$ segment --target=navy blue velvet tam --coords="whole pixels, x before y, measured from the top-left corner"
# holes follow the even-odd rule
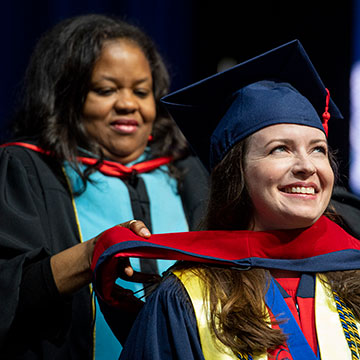
[[[327,99],[327,91],[318,74],[301,44],[297,39],[263,54],[196,83],[167,95],[161,100],[184,134],[191,146],[206,166],[211,169],[219,163],[230,149],[238,142],[255,132],[267,126],[282,123],[300,124],[317,128],[325,132],[323,124],[323,114],[328,103],[328,108],[331,118],[341,119],[342,115],[337,107],[331,99]]]

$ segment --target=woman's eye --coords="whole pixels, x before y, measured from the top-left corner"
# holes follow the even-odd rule
[[[148,90],[144,89],[135,89],[134,91],[135,95],[141,98],[144,98],[148,96],[149,92]]]
[[[314,148],[314,152],[322,153],[326,155],[327,153],[327,148],[323,146],[318,146]]]
[[[108,96],[114,93],[116,90],[112,88],[96,88],[92,90],[97,94],[101,96]]]
[[[272,149],[270,153],[272,154],[274,153],[283,152],[287,150],[286,146],[282,145],[278,146],[276,146],[276,147]]]

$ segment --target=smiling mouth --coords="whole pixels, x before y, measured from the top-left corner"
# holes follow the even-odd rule
[[[283,191],[283,192],[291,194],[304,194],[315,195],[315,188],[311,187],[297,187],[293,186],[295,187],[287,187],[280,190]]]
[[[119,121],[115,121],[110,124],[113,129],[118,132],[124,134],[131,134],[137,131],[139,125],[136,121],[132,120],[117,120]]]

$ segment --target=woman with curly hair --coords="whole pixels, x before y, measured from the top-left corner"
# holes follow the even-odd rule
[[[0,352],[12,358],[31,359],[72,359],[109,358],[120,351],[99,311],[93,309],[90,265],[97,234],[121,222],[136,232],[136,226],[130,219],[140,219],[155,233],[195,229],[202,201],[206,196],[206,172],[197,160],[189,153],[185,139],[160,104],[160,98],[167,93],[169,86],[169,75],[162,59],[149,37],[137,27],[115,18],[101,15],[86,15],[63,20],[44,35],[36,46],[26,73],[24,91],[13,123],[14,137],[0,149],[1,184],[0,255],[1,313]],[[170,263],[146,260],[132,266],[144,272],[161,273]],[[123,331],[125,336],[137,312],[139,302],[133,301],[134,305],[123,313]],[[132,290],[141,291],[142,285],[134,285]]]

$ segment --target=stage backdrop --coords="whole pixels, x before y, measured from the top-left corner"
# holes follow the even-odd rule
[[[43,32],[61,20],[67,17],[90,13],[99,13],[118,16],[139,26],[152,37],[169,67],[172,78],[172,88],[178,88],[187,84],[192,81],[191,64],[191,37],[192,9],[191,0],[176,1],[158,0],[141,1],[137,0],[74,0],[15,0],[1,5],[0,18],[0,32],[2,48],[0,63],[1,80],[0,85],[0,129],[2,139],[6,136],[6,127],[16,106],[16,101],[21,83],[30,54],[37,40]]]
[[[353,51],[351,72],[350,91],[350,102],[351,106],[350,117],[350,173],[350,186],[352,191],[360,195],[360,0],[354,0],[353,17],[353,38],[352,47]]]
[[[6,126],[16,105],[15,101],[30,53],[36,41],[44,31],[59,21],[70,16],[89,13],[100,13],[121,16],[140,26],[153,38],[169,67],[172,78],[172,90],[179,88],[242,61],[296,38],[301,41],[345,118],[342,122],[330,122],[329,142],[332,147],[338,150],[343,185],[348,186],[349,164],[349,77],[352,58],[353,43],[359,44],[360,40],[353,41],[352,33],[357,29],[358,17],[352,18],[359,0],[344,1],[340,4],[323,0],[313,1],[308,0],[296,1],[237,1],[224,0],[213,2],[200,0],[20,0],[12,0],[1,5],[0,18],[0,31],[2,50],[0,61],[1,80],[0,85],[0,134],[4,139]],[[358,143],[359,133],[352,128],[354,136],[353,147]],[[354,154],[352,158],[354,166],[358,161]],[[358,173],[355,178],[360,178]]]

